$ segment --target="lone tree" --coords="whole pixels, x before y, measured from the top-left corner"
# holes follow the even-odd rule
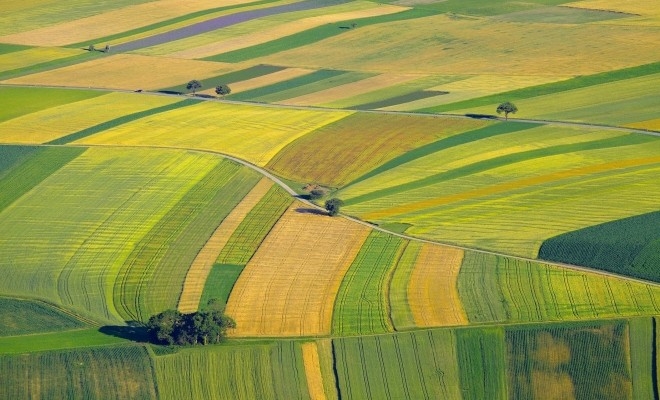
[[[338,214],[341,207],[344,203],[341,199],[335,198],[331,198],[325,202],[325,208],[330,216],[334,216]]]
[[[225,84],[221,84],[221,85],[216,86],[215,91],[216,94],[221,95],[224,99],[224,96],[230,94],[231,92],[231,90],[229,86]]]
[[[92,52],[95,51],[95,47],[94,44],[90,44],[88,48],[88,51]]]
[[[171,345],[175,344],[180,345],[212,344],[221,342],[226,335],[227,330],[236,327],[235,321],[218,310],[203,311],[187,314],[183,314],[176,310],[167,310],[150,318],[147,327],[150,340],[154,343]]]
[[[105,49],[104,47],[104,52],[107,53],[110,51],[110,46],[106,44]]]
[[[504,113],[505,115],[505,120],[508,120],[508,114],[511,113],[515,114],[518,110],[516,106],[513,103],[509,102],[504,102],[497,107],[496,112],[499,114]]]
[[[193,91],[192,92],[192,94],[195,95],[196,90],[197,90],[203,87],[200,81],[196,80],[192,80],[188,82],[186,86],[187,90]]]

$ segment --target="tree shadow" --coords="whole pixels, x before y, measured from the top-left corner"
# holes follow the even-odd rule
[[[183,93],[178,91],[166,90],[159,90],[158,93],[168,94],[175,95],[182,95]]]
[[[202,94],[198,93],[193,96],[195,97],[211,99],[215,99],[216,97],[212,95],[206,94]]]
[[[297,207],[296,212],[305,214],[322,215],[327,215],[329,214],[325,211],[314,208],[298,208]]]
[[[470,118],[477,119],[497,119],[497,116],[486,114],[477,114],[467,113],[469,114],[465,114],[465,116]]]
[[[139,325],[134,321],[129,321],[127,326],[103,326],[99,328],[99,332],[108,335],[137,342],[144,343],[149,341],[148,329],[144,326]]]

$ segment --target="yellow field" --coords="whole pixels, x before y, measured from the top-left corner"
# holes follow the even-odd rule
[[[410,307],[416,326],[423,327],[466,325],[468,320],[459,297],[457,286],[458,277],[463,257],[463,251],[459,249],[437,245],[424,244],[421,250],[415,264],[408,287],[408,299]]]
[[[234,4],[247,3],[253,0],[190,0],[183,2],[179,0],[159,0],[130,6],[85,18],[14,34],[0,37],[0,42],[7,43],[41,46],[62,46],[111,35],[159,22],[197,11]]]
[[[326,24],[347,20],[383,15],[400,12],[407,8],[387,5],[375,7],[369,5],[370,8],[366,9],[319,16],[306,18],[296,21],[285,23],[269,29],[260,30],[251,33],[180,51],[169,54],[169,56],[190,59],[206,57],[247,47],[263,43],[291,35]]]
[[[175,59],[168,59],[126,54],[117,54],[74,65],[9,80],[5,83],[41,85],[87,87],[134,90],[139,89],[149,90],[169,87],[186,82],[192,78],[202,80],[207,77],[215,76],[232,70],[226,64],[213,62]]]
[[[407,74],[382,74],[373,77],[323,90],[305,95],[282,101],[280,103],[291,105],[316,105],[330,102],[388,87],[414,80],[419,78],[419,75]]]
[[[604,10],[632,14],[630,18],[609,20],[600,22],[603,24],[628,25],[641,25],[660,26],[660,8],[657,0],[586,0],[565,4],[563,6],[597,10]]]
[[[512,71],[522,75],[564,76],[567,72],[576,75],[585,75],[655,62],[660,49],[657,28],[639,26],[633,30],[624,26],[589,24],[562,25],[560,30],[554,24],[532,23],[512,23],[483,19],[455,20],[443,15],[361,27],[311,45],[259,58],[254,62],[314,68],[332,68],[362,71],[397,73],[403,71],[431,74],[452,75],[458,73],[469,75],[495,75]],[[420,36],[436,40],[419,40]]]
[[[215,101],[204,101],[197,105],[162,113],[114,128],[102,133],[83,139],[78,143],[100,144],[149,145],[211,150],[233,155],[263,166],[278,152],[289,143],[313,130],[347,116],[349,112],[327,112],[229,104]]]
[[[29,49],[2,55],[0,55],[0,71],[7,71],[45,62],[77,55],[79,55],[81,51],[75,49],[55,48],[32,48]]]
[[[625,126],[635,128],[648,129],[653,130],[660,131],[660,118],[656,119],[638,122],[630,124],[626,124]]]
[[[315,342],[311,342],[302,344],[302,349],[306,380],[311,400],[325,400],[326,398],[324,390],[323,382],[317,346]]]
[[[313,70],[298,68],[288,68],[276,72],[240,82],[231,83],[230,87],[232,91],[232,94],[276,83],[301,76],[311,73]],[[204,94],[215,95],[215,88],[210,88],[210,89],[199,92]]]
[[[231,293],[226,310],[236,321],[237,327],[231,335],[236,336],[292,336],[321,335],[330,333],[334,301],[342,279],[371,229],[341,218],[333,218],[311,212],[304,204],[296,202],[288,209],[263,242],[238,279]]]
[[[179,311],[186,313],[197,311],[199,304],[207,278],[219,254],[235,230],[246,216],[268,191],[272,187],[273,182],[266,178],[262,178],[238,205],[231,211],[218,227],[201,250],[191,265],[184,282],[183,289],[178,304]]]
[[[82,101],[61,105],[25,115],[0,123],[0,141],[7,143],[43,143],[116,118],[129,114],[173,103],[180,99],[157,96],[145,96],[137,94],[121,93],[110,93],[105,95]]]

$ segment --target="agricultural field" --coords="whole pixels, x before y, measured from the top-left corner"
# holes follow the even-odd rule
[[[660,209],[660,159],[660,12],[656,0],[491,0],[72,0],[66,4],[52,0],[0,1],[0,398],[272,399],[658,399],[658,319],[660,315]],[[159,320],[179,345],[155,344],[147,328],[151,316],[173,315],[181,311],[183,324]],[[237,323],[224,334],[209,325],[223,312]],[[495,109],[507,100],[516,104],[518,111],[498,117]],[[338,215],[332,216],[323,204],[334,197],[343,201]],[[192,328],[205,331],[204,336],[184,337]],[[216,86],[228,85],[232,92],[219,96]],[[199,80],[202,87],[188,90],[190,80]]]

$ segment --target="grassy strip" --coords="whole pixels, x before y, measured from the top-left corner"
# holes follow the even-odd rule
[[[409,329],[416,327],[413,315],[408,302],[408,288],[412,273],[422,246],[421,242],[410,242],[406,248],[394,271],[390,287],[390,294],[389,299],[391,307],[391,315],[393,324],[396,330]]]
[[[291,203],[293,199],[280,187],[275,184],[248,214],[235,230],[218,256],[216,263],[222,264],[245,265],[253,255],[263,240]]]
[[[267,56],[276,53],[311,44],[340,34],[349,29],[352,23],[359,23],[360,27],[376,24],[419,18],[435,14],[424,10],[411,9],[406,11],[381,16],[364,18],[323,25],[298,33],[264,43],[204,58],[203,60],[236,63],[259,57]]]
[[[23,45],[10,44],[4,43],[0,43],[0,55],[8,54],[11,53],[19,51],[26,50],[31,48],[31,46]]]
[[[394,330],[389,315],[389,278],[407,244],[403,239],[374,230],[367,239],[343,279],[335,303],[332,328],[333,333],[346,335],[355,334],[367,334],[389,332]]]
[[[629,321],[629,333],[630,357],[632,380],[633,398],[641,400],[654,398],[653,376],[653,351],[649,351],[653,348],[653,326],[654,322],[652,318],[634,318]]]
[[[566,233],[547,240],[541,246],[537,257],[542,259],[577,265],[581,265],[650,280],[660,283],[660,259],[657,254],[658,246],[653,244],[660,239],[660,211],[649,213],[622,219]],[[648,250],[644,249],[649,246]]]
[[[601,149],[639,144],[656,140],[654,136],[640,135],[625,135],[588,142],[560,145],[515,153],[481,161],[451,170],[443,172],[418,180],[379,190],[347,200],[345,205],[351,205],[398,193],[415,189],[479,173],[511,164],[555,155]]]
[[[75,90],[48,88],[32,88],[5,86],[0,86],[0,122],[6,121],[17,117],[49,108],[92,98],[107,94],[101,91]]]
[[[370,110],[382,108],[410,102],[427,98],[445,94],[448,93],[443,91],[421,90],[416,91],[392,97],[377,101],[357,105],[349,108],[349,109],[362,110]]]
[[[25,355],[0,357],[0,373],[3,383],[0,387],[0,398],[9,399],[47,398],[56,399],[157,399],[156,388],[149,355],[143,346],[114,346],[109,348],[93,348],[70,351],[57,351]]]
[[[493,0],[486,2],[479,0],[445,0],[447,1],[422,2],[414,7],[416,8],[432,10],[438,13],[446,12],[451,13],[484,16],[491,16],[512,13],[518,11],[522,11],[545,5],[556,5],[566,3],[566,0],[536,0],[524,2],[515,2],[507,0]]]
[[[187,99],[182,101],[126,115],[99,124],[82,130],[56,139],[49,142],[46,144],[60,145],[67,144],[107,130],[139,119],[156,114],[177,109],[180,108],[198,104],[198,101],[191,99]]]
[[[86,325],[72,316],[62,312],[56,308],[41,302],[8,298],[0,298],[0,336],[12,336],[43,332],[61,331],[81,328]]]
[[[457,110],[480,107],[498,103],[505,100],[514,102],[519,100],[563,92],[565,91],[623,80],[655,74],[660,72],[660,62],[648,64],[585,76],[580,76],[562,81],[529,87],[501,93],[453,103],[445,104],[428,108],[425,108],[415,111],[436,113]]]
[[[347,73],[347,71],[329,70],[319,70],[306,75],[250,90],[245,91],[227,96],[233,100],[249,100],[262,101],[261,97],[272,95],[283,91],[302,86]],[[270,100],[262,100],[265,101],[272,101]]]
[[[0,72],[0,81],[27,75],[39,73],[76,64],[91,60],[103,56],[104,53],[83,51],[81,54],[69,57],[49,61],[15,69]]]
[[[195,399],[221,400],[226,399],[248,400],[253,399],[308,399],[309,395],[307,391],[302,354],[299,343],[283,340],[275,342],[248,342],[244,345],[209,346],[204,349],[192,349],[179,351],[178,353],[154,359],[154,369],[159,391],[159,398],[164,400]]]
[[[337,73],[331,74],[325,79],[317,80],[314,82],[295,87],[291,87],[285,90],[272,95],[262,97],[255,100],[271,102],[276,102],[301,96],[327,89],[361,80],[373,76],[373,74],[360,72],[348,72],[336,71]]]
[[[391,399],[476,399],[480,397],[461,397],[454,331],[447,329],[400,333],[393,335],[384,335],[336,339],[332,340],[338,386],[342,399]],[[483,399],[494,397],[484,395]],[[493,363],[500,360],[488,360]],[[473,375],[472,379],[480,379]]]
[[[90,329],[72,330],[61,332],[55,332],[18,336],[14,336],[0,337],[0,354],[21,354],[54,350],[71,349],[83,347],[111,345],[116,344],[127,343],[126,339],[108,335],[100,332],[98,328],[88,328]]]
[[[53,173],[84,152],[86,148],[44,148],[34,151],[31,156],[15,166],[9,173],[0,179],[0,211],[6,208]]]
[[[234,285],[246,265],[214,264],[207,278],[199,304],[199,308],[203,310],[203,309],[207,308],[209,301],[213,299],[220,303],[219,305],[222,306],[226,305]]]
[[[0,179],[14,168],[13,167],[24,161],[27,158],[41,148],[37,146],[24,146],[4,145],[0,145]]]
[[[114,300],[118,310],[127,319],[146,321],[152,315],[169,308],[175,308],[184,282],[187,269],[218,225],[251,189],[260,178],[254,171],[239,166],[229,161],[223,161],[194,186],[151,230],[135,247],[118,274],[119,278],[115,283]]]
[[[86,41],[68,45],[65,47],[74,48],[86,47],[90,44],[95,43],[109,43],[118,39],[135,35],[182,22],[209,14],[250,6],[255,6],[279,1],[281,0],[261,0],[250,3],[239,4],[203,10],[181,16],[156,23],[137,28],[123,32],[98,38],[91,38]]]
[[[498,135],[511,133],[540,126],[538,124],[524,123],[519,125],[509,124],[496,124],[451,136],[417,148],[401,155],[387,162],[349,183],[346,187],[350,186],[370,178],[388,170],[428,155],[457,146]]]
[[[510,398],[532,398],[627,399],[632,398],[632,388],[628,345],[640,345],[649,354],[650,337],[640,343],[632,343],[628,335],[628,325],[626,321],[595,322],[554,325],[510,327],[506,331],[506,341],[508,349],[508,367]],[[650,357],[647,357],[648,366],[644,366],[650,379]],[[634,338],[640,338],[636,333]]]
[[[483,329],[462,329],[456,330],[457,355],[459,364],[460,382],[462,390],[463,399],[507,399],[506,376],[506,366],[505,362],[506,350],[504,339],[504,333],[502,328],[485,328]]]
[[[457,286],[460,297],[470,322],[482,322],[505,321],[508,315],[505,305],[505,299],[501,289],[497,274],[493,272],[500,260],[496,256],[492,256],[473,252],[465,252],[463,262],[459,274]]]
[[[206,83],[205,87],[214,87],[220,84],[229,84],[246,80],[272,73],[285,69],[284,67],[260,64],[240,70],[213,77],[203,79]],[[188,91],[186,87],[187,83],[182,84],[159,90],[162,92],[166,92],[183,93]]]

